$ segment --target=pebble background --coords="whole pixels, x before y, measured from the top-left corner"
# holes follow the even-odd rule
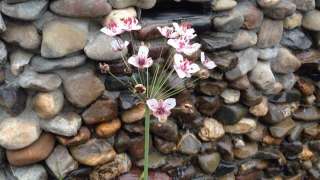
[[[163,47],[165,52],[168,47],[156,30],[157,26],[170,24],[172,20],[191,22],[196,29],[203,50],[219,66],[208,74],[209,78],[198,82],[176,97],[179,105],[165,124],[152,119],[151,126],[150,180],[215,180],[261,180],[312,180],[320,179],[320,108],[320,49],[320,0],[191,0],[178,3],[171,0],[76,0],[1,0],[0,5],[0,106],[0,180],[52,180],[56,179],[75,180],[137,180],[143,166],[143,123],[144,107],[124,89],[126,88],[110,77],[99,73],[98,62],[108,63],[115,74],[123,79],[129,78],[120,59],[122,54],[111,50],[111,38],[98,31],[103,25],[112,20],[118,22],[122,17],[137,16],[144,28],[134,34],[133,41],[126,33],[120,38],[132,41],[132,46],[123,50],[123,54],[132,55],[132,47],[143,41],[151,47],[151,55],[156,59]],[[157,9],[162,3],[171,13]],[[185,5],[182,12],[176,10]]]

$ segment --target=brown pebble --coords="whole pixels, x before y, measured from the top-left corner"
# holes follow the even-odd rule
[[[56,136],[56,138],[60,144],[67,146],[72,146],[82,144],[89,140],[91,135],[90,131],[87,127],[83,126],[84,127],[81,127],[76,135],[72,137]]]
[[[98,125],[95,130],[98,136],[101,137],[107,138],[113,135],[119,130],[121,126],[121,122],[120,119],[115,119],[110,122],[105,122]]]

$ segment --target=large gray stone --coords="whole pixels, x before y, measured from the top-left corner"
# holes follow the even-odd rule
[[[23,166],[19,167],[11,166],[10,170],[11,169],[13,174],[17,179],[18,180],[47,180],[48,178],[48,177],[47,173],[45,169],[42,165],[38,164],[33,164],[35,165]]]
[[[33,54],[23,50],[19,49],[14,51],[10,54],[10,66],[11,64],[10,70],[11,68],[11,73],[16,76],[20,74],[23,70],[24,66],[28,65],[30,60],[33,55]]]

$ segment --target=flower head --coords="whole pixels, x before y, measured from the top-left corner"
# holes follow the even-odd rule
[[[113,41],[112,39],[111,46],[113,51],[118,52],[116,51],[121,51],[129,45],[129,42],[128,41],[124,41],[124,42],[120,39],[114,39]]]
[[[197,64],[193,63],[187,59],[185,58],[180,54],[175,54],[174,57],[174,68],[176,72],[179,77],[180,78],[191,77],[192,74],[195,73],[200,70],[199,66]]]
[[[186,54],[187,56],[191,56],[193,54],[197,51],[198,51],[201,46],[201,44],[197,43],[191,44],[189,40],[182,38],[178,38],[180,39],[169,39],[167,43],[171,46],[176,49],[177,52]]]
[[[188,40],[190,40],[196,37],[197,35],[196,36],[195,31],[192,27],[191,29],[191,24],[189,23],[183,23],[179,25],[180,24],[174,23],[173,22],[173,26],[176,32],[182,37]]]
[[[157,28],[161,35],[167,38],[174,39],[174,38],[178,38],[179,34],[177,33],[173,27],[163,26],[165,27],[157,27]]]
[[[125,31],[140,30],[141,28],[141,26],[137,24],[140,23],[137,21],[139,20],[134,17],[128,17],[123,19],[122,20],[122,29]]]
[[[139,94],[144,94],[146,91],[146,87],[142,84],[137,84],[136,86],[135,84],[134,91]]]
[[[216,67],[217,65],[213,62],[215,61],[213,61],[208,57],[203,53],[205,52],[201,52],[201,56],[200,54],[201,58],[201,61],[204,66],[208,69],[212,69]]]
[[[176,100],[173,98],[169,98],[163,101],[163,100],[150,99],[146,101],[147,104],[149,108],[152,112],[154,116],[158,118],[160,122],[165,122],[170,114],[171,114],[171,109],[173,109],[176,105]]]
[[[149,50],[148,47],[144,46],[140,46],[139,50],[137,55],[132,56],[128,59],[128,63],[140,69],[147,68],[148,68],[152,65],[153,61],[150,57],[148,57]]]
[[[122,26],[119,26],[116,22],[112,21],[107,24],[106,25],[106,26],[99,30],[109,36],[113,36],[112,37],[120,34],[124,32],[121,27]]]
[[[110,70],[110,66],[106,63],[99,63],[99,68],[101,73],[108,73]]]

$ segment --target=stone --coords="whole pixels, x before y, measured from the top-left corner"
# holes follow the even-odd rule
[[[258,144],[253,142],[249,143],[248,143],[244,146],[240,148],[234,148],[233,150],[235,157],[240,159],[244,159],[254,156],[258,151]]]
[[[227,13],[222,16],[220,16],[213,18],[213,25],[216,30],[222,32],[234,32],[240,29],[243,24],[244,20],[244,17],[237,11],[233,10]]]
[[[220,96],[223,98],[224,102],[224,103],[229,104],[233,104],[238,102],[240,98],[240,91],[232,89],[228,89],[224,90]]]
[[[63,146],[59,145],[57,146],[56,146],[48,158],[45,160],[46,164],[49,168],[54,174],[57,178],[63,178],[70,172],[78,168],[78,162],[74,160],[72,156],[70,154],[67,148]]]
[[[166,156],[163,155],[155,151],[154,152],[150,152],[149,157],[149,163],[148,167],[151,169],[156,169],[160,168],[166,164],[167,163],[166,160]],[[144,159],[139,160],[136,164],[139,167],[143,167],[144,165]]]
[[[30,66],[31,64],[31,69],[37,72],[47,72],[61,69],[65,69],[74,68],[84,64],[86,60],[86,57],[83,55],[73,55],[67,57],[55,59],[47,59],[40,56],[36,56],[31,59],[31,61]]]
[[[269,48],[271,47],[279,44],[281,40],[283,32],[283,23],[282,21],[272,20],[265,18],[261,26],[260,30],[258,34],[258,39],[257,46],[260,48]]]
[[[31,144],[31,145],[21,149],[15,150],[8,150],[7,149],[6,154],[8,161],[11,165],[17,166],[21,166],[33,164],[41,161],[46,159],[50,154],[54,148],[55,142],[54,136],[52,134],[44,133],[43,133],[38,140]]]
[[[117,37],[111,37],[99,32],[90,38],[88,42],[84,48],[84,51],[89,58],[94,60],[103,61],[109,61],[114,60],[121,59],[121,55],[125,56],[127,54],[128,50],[127,48],[122,49],[124,50],[118,51],[116,52],[112,50],[112,44],[111,46],[112,41],[116,41],[121,40]]]
[[[42,31],[45,24],[46,24],[51,21],[55,20],[59,18],[56,14],[54,14],[50,11],[46,11],[41,17],[33,22],[33,23],[39,31]]]
[[[120,9],[126,8],[131,6],[135,6],[139,7],[143,9],[150,9],[155,6],[156,2],[156,0],[133,0],[129,1],[123,0],[110,0],[109,2],[112,6],[113,8]]]
[[[157,150],[162,153],[164,154],[168,154],[172,153],[176,151],[176,143],[174,142],[167,141],[157,137],[154,137],[154,144]]]
[[[220,11],[229,10],[233,8],[237,5],[237,2],[233,0],[214,0],[216,1],[212,1],[212,9],[215,11]]]
[[[47,119],[53,118],[55,116],[62,110],[64,102],[64,98],[63,94],[61,90],[54,90],[56,91],[46,92],[42,92],[38,93],[34,98],[33,96],[33,108],[34,110],[40,118]]]
[[[81,117],[77,114],[73,112],[69,112],[67,113],[63,113],[58,115],[51,119],[47,120],[40,120],[40,124],[41,128],[49,132],[53,132],[52,133],[64,136],[68,136],[68,137],[76,135],[81,125]]]
[[[114,101],[110,99],[106,99],[108,100],[98,100],[92,104],[91,103],[90,107],[85,110],[82,114],[83,119],[86,124],[94,124],[102,122],[110,121],[116,118],[118,114],[118,110],[117,103]]]
[[[121,114],[121,120],[126,123],[133,123],[138,121],[144,118],[145,110],[145,105],[142,103],[140,103],[136,105],[129,109],[125,111]]]
[[[260,120],[262,120],[267,123],[270,124],[276,124],[291,116],[292,112],[292,107],[290,105],[286,104],[278,104],[268,103],[268,106],[269,110],[266,116],[265,117]]]
[[[198,153],[200,149],[201,145],[201,142],[197,139],[195,135],[189,132],[188,132],[184,134],[179,141],[177,146],[177,150],[182,153],[188,155],[194,155]]]
[[[48,177],[47,173],[45,169],[42,165],[38,164],[35,164],[31,165],[18,167],[14,166],[9,167],[14,175],[14,177],[18,180],[46,180]]]
[[[249,78],[250,82],[260,89],[265,90],[267,90],[273,87],[276,81],[275,77],[271,69],[270,62],[266,61],[267,62],[260,61],[259,60],[257,64],[254,68],[249,74]]]
[[[135,9],[132,7],[128,7],[130,8],[120,9],[116,9],[112,10],[109,15],[105,17],[104,22],[103,24],[105,25],[111,22],[120,23],[122,22],[122,19],[130,17],[137,17],[137,13]]]
[[[203,125],[200,129],[198,133],[198,136],[202,139],[200,140],[207,141],[215,141],[223,137],[225,133],[225,131],[222,124],[218,121],[212,118],[205,118],[203,122]]]
[[[212,174],[217,168],[220,162],[220,160],[221,158],[219,153],[210,153],[212,154],[208,154],[200,155],[198,157],[198,161],[201,168],[205,173]]]
[[[268,61],[277,57],[279,49],[278,47],[272,47],[274,48],[270,48],[258,49],[259,54],[258,58],[261,60],[263,60]]]
[[[261,26],[263,19],[263,12],[258,8],[257,8],[255,4],[248,1],[242,1],[244,2],[240,2],[235,8],[244,18],[244,21],[242,26],[243,28],[251,30],[259,28]]]
[[[232,43],[235,35],[234,33],[216,32],[213,32],[209,34],[203,34],[199,35],[200,41],[205,51],[206,50],[208,52],[214,52],[215,50],[229,47]]]
[[[152,133],[157,136],[162,138],[163,139],[168,141],[172,141],[175,142],[178,138],[178,127],[176,123],[173,120],[169,119],[167,121],[162,123],[157,120],[153,119],[150,123],[150,129],[151,133]]]
[[[227,79],[230,80],[235,80],[246,74],[250,71],[255,67],[257,63],[258,53],[257,51],[251,48],[248,48],[248,49],[241,51],[236,54],[238,57],[238,61],[239,61],[236,67],[233,69],[225,73]]]
[[[54,20],[45,24],[42,32],[43,36],[41,46],[41,56],[48,58],[57,58],[62,57],[67,55],[81,50],[84,48],[87,41],[88,33],[88,23],[84,21],[68,20]]]
[[[277,74],[276,79],[277,81],[281,83],[285,90],[291,90],[294,86],[296,83],[298,79],[294,74],[295,73],[291,73],[287,74]]]
[[[74,105],[77,107],[81,107],[82,108],[87,106],[93,102],[95,100],[102,94],[105,89],[104,85],[101,81],[94,73],[91,69],[81,68],[76,68],[78,69],[73,69],[73,71],[64,71],[61,75],[61,76],[63,80],[63,85],[66,98]]]
[[[78,130],[78,133],[74,136],[70,137],[60,136],[56,136],[57,141],[61,144],[65,146],[73,146],[77,145],[82,144],[89,140],[91,136],[91,132],[85,125]]]
[[[248,106],[253,106],[259,104],[262,100],[263,96],[262,98],[262,93],[252,86],[250,86],[250,87],[242,91],[242,95],[241,100],[242,103]]]
[[[277,58],[271,62],[271,66],[273,71],[277,73],[288,74],[286,73],[291,73],[297,70],[301,65],[301,64],[300,60],[287,49],[285,48],[280,48]]]
[[[7,59],[7,51],[6,46],[3,41],[0,40],[0,64],[4,64]]]
[[[313,10],[308,12],[303,16],[302,25],[303,27],[309,30],[314,31],[320,31],[320,24],[318,20],[320,16],[320,11],[316,10]]]
[[[222,104],[222,101],[219,96],[212,97],[206,96],[198,96],[197,99],[196,106],[200,113],[201,113],[208,116],[213,116],[213,115],[219,108]]]
[[[34,142],[38,139],[41,133],[41,130],[39,125],[39,121],[34,113],[30,112],[28,112],[28,108],[27,110],[20,114],[19,116],[15,117],[10,117],[3,119],[0,123],[0,145],[5,148],[11,150],[20,149],[28,146]]]
[[[114,161],[108,163],[101,166],[96,167],[90,174],[90,179],[93,180],[111,180],[117,177],[130,171],[131,167],[132,167],[132,163],[129,156],[127,154],[123,153],[121,154],[117,154],[115,157]]]
[[[254,130],[255,130],[257,125],[256,120],[248,118],[242,118],[240,121],[235,124],[231,125],[226,125],[223,127],[226,133],[235,134],[245,134],[250,132]]]
[[[257,42],[257,34],[255,32],[249,31],[240,30],[236,35],[231,46],[231,49],[235,50],[239,50],[248,48],[254,46]]]
[[[116,153],[113,148],[106,140],[93,138],[94,139],[91,139],[85,143],[80,145],[70,147],[70,151],[75,160],[82,164],[90,166],[95,166],[105,164],[114,160],[116,156]]]
[[[9,4],[4,1],[2,1],[0,5],[1,7],[1,12],[6,15],[13,18],[24,20],[35,20],[39,18],[46,10],[49,3],[49,1],[47,0],[33,0],[29,1],[15,4]]]
[[[109,14],[112,8],[108,2],[104,0],[59,0],[50,4],[50,10],[57,14],[64,16],[76,17],[89,18],[99,17],[104,16]]]
[[[315,121],[320,119],[320,110],[317,108],[313,106],[309,106],[311,107],[302,107],[298,109],[298,110],[293,113],[293,118],[298,120],[309,121]]]
[[[16,76],[17,76],[22,72],[24,67],[29,64],[30,61],[33,54],[23,50],[19,49],[17,50],[12,52],[9,57],[10,59],[10,69],[12,74]]]
[[[241,90],[245,90],[249,88],[251,85],[247,75],[245,75],[241,77],[240,78],[235,80],[230,83],[230,86],[235,89]]]
[[[311,39],[307,36],[300,30],[298,29],[293,29],[295,30],[284,31],[283,36],[281,42],[282,45],[287,47],[291,49],[304,50],[308,49],[311,47],[312,43]]]
[[[295,122],[290,118],[288,118],[284,120],[277,124],[273,126],[269,127],[270,132],[272,136],[278,138],[282,138],[286,136],[290,130],[294,128],[295,126]]]
[[[41,42],[41,38],[35,26],[29,23],[9,23],[9,21],[6,25],[7,27],[6,31],[1,34],[2,39],[6,42],[9,43],[17,44],[21,47],[25,49],[33,50],[38,48],[39,47]]]
[[[270,8],[278,4],[278,2],[279,4],[281,0],[257,0],[257,2],[259,5],[260,6],[263,8]]]
[[[263,98],[261,102],[258,104],[250,107],[249,110],[250,113],[257,117],[261,117],[266,115],[267,114],[269,109],[268,108],[268,102],[267,98]]]
[[[6,29],[6,25],[1,14],[0,15],[0,33],[4,32]]]
[[[262,142],[263,139],[266,135],[267,130],[265,126],[258,122],[256,128],[252,131],[246,134],[246,135],[249,139],[253,141]]]
[[[304,12],[310,11],[314,9],[315,9],[315,0],[289,0],[292,2],[296,5],[296,9],[301,11]]]
[[[265,16],[269,17],[273,19],[282,20],[289,16],[291,16],[296,10],[296,5],[289,0],[281,0],[280,2],[270,8],[263,9],[264,11]]]
[[[58,88],[61,84],[61,79],[58,75],[54,74],[39,74],[33,71],[26,69],[19,77],[19,78],[18,82],[21,87],[28,89],[36,90],[41,91],[52,91]]]
[[[12,87],[8,86],[10,87],[1,87],[0,90],[0,107],[8,113],[13,116],[16,116],[23,112],[25,108],[27,99],[27,95],[25,91],[21,88],[16,87]]]
[[[315,91],[315,87],[312,81],[311,81],[307,79],[301,78],[297,81],[296,86],[302,94],[303,94],[307,96],[313,95]]]
[[[224,124],[231,125],[236,123],[242,119],[247,113],[247,109],[243,106],[239,104],[235,104],[233,105],[225,105],[221,106],[221,108],[216,112],[214,116],[216,119]]]
[[[121,120],[119,119],[113,119],[112,121],[108,122],[103,122],[100,124],[95,128],[96,134],[100,137],[107,138],[112,136],[120,129],[121,125]]]
[[[220,94],[226,89],[227,85],[227,83],[223,81],[219,81],[203,80],[204,81],[200,81],[199,84],[198,91],[206,95],[211,96],[215,96]]]
[[[287,29],[293,29],[301,26],[302,24],[302,18],[303,18],[302,14],[298,13],[294,13],[293,15],[286,17],[287,18],[283,21],[284,25],[284,28]]]

